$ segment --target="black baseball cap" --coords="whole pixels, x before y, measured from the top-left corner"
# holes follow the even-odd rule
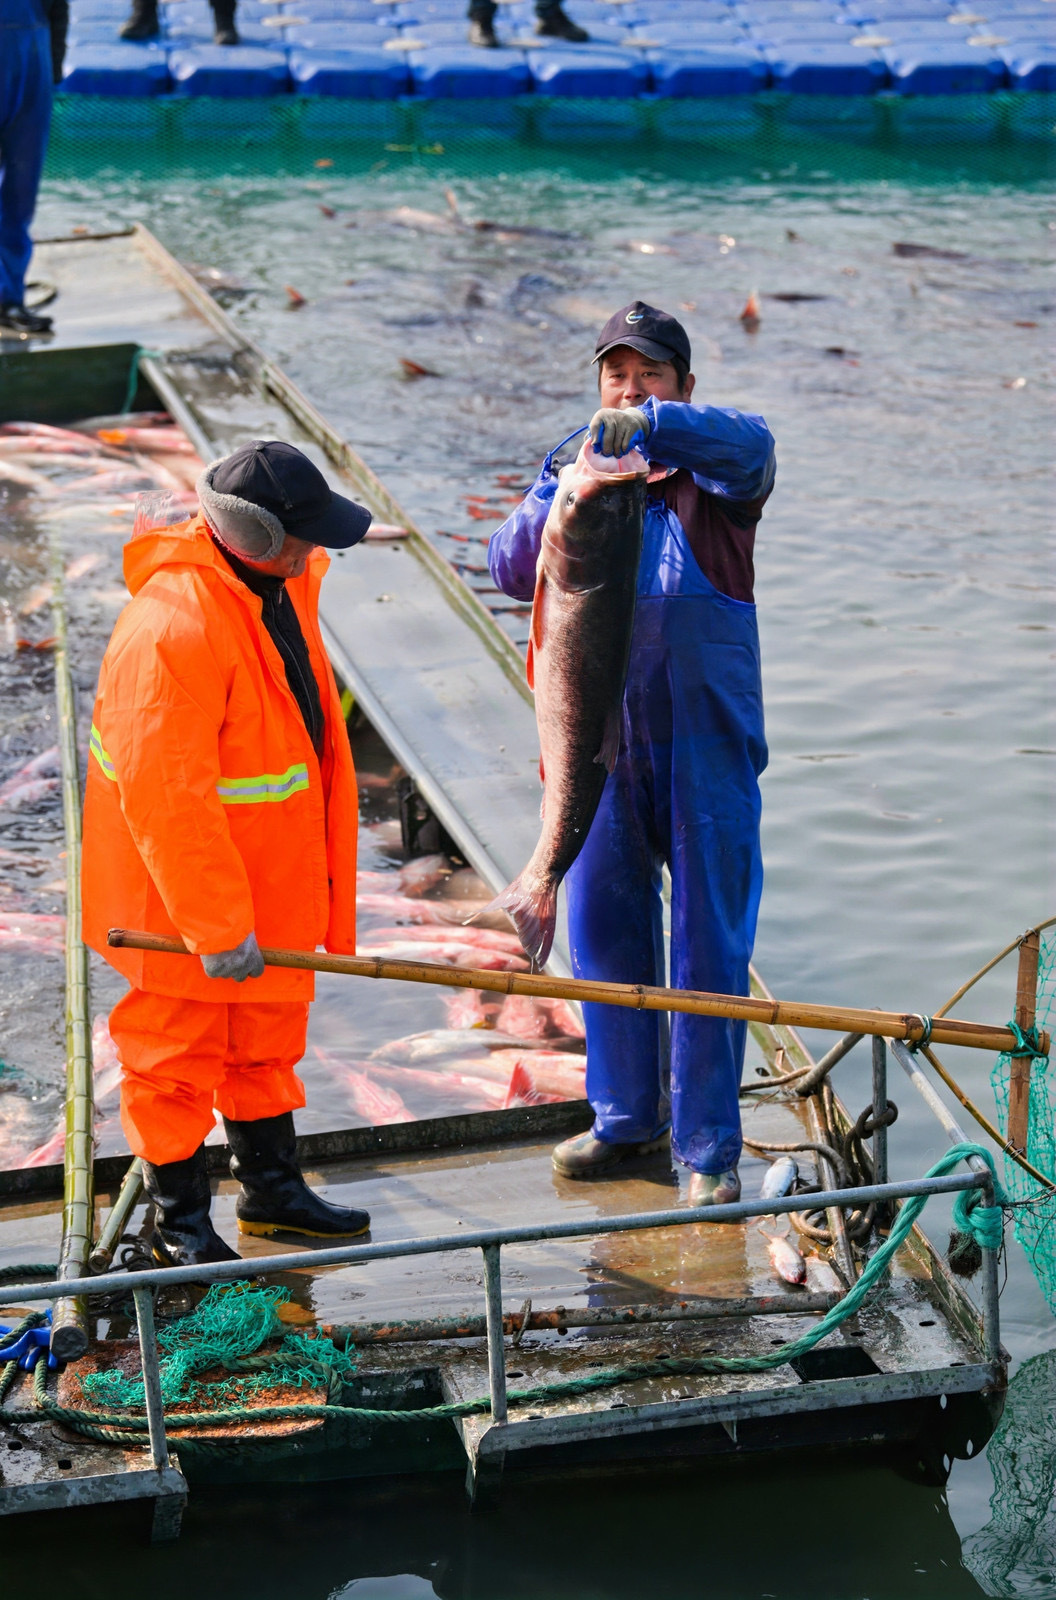
[[[249,441],[217,465],[212,475],[212,488],[216,493],[236,496],[270,512],[281,523],[284,531],[296,538],[331,549],[347,549],[362,540],[372,520],[372,514],[358,503],[333,493],[322,474],[301,450],[282,441]]]
[[[628,346],[653,360],[670,361],[677,356],[689,366],[691,359],[690,341],[682,325],[671,315],[640,301],[635,301],[615,313],[604,326],[597,340],[594,361],[598,361],[610,350],[622,345]]]

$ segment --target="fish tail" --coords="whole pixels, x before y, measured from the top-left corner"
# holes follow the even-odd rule
[[[513,923],[523,948],[531,959],[534,970],[543,967],[550,955],[556,928],[557,885],[545,880],[540,884],[529,885],[523,872],[484,910],[505,912]]]

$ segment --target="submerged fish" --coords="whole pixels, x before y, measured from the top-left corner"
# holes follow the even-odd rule
[[[457,1098],[466,1109],[500,1109],[507,1103],[508,1087],[500,1081],[491,1081],[470,1072],[432,1070],[424,1068],[383,1064],[372,1060],[370,1064],[370,1075],[379,1082],[389,1084],[398,1090],[416,1088],[435,1095]]]
[[[430,1030],[389,1041],[371,1053],[371,1060],[418,1063],[478,1053],[482,1056],[494,1051],[511,1049],[521,1052],[531,1047],[520,1038],[488,1028],[448,1028]]]
[[[372,942],[387,941],[411,941],[415,943],[430,945],[448,944],[452,942],[487,951],[497,951],[513,956],[521,956],[523,951],[515,934],[480,928],[462,927],[453,935],[431,926],[395,926],[371,928],[366,935]]]
[[[424,945],[402,940],[375,943],[357,943],[357,955],[366,958],[446,965],[480,970],[527,971],[529,964],[525,959],[483,947],[451,942]]]
[[[772,1163],[764,1177],[760,1189],[760,1198],[779,1198],[791,1193],[798,1177],[798,1168],[796,1163],[789,1155],[784,1155]]]
[[[575,463],[563,468],[542,537],[528,651],[528,683],[534,688],[544,787],[542,831],[534,853],[521,874],[493,904],[510,914],[523,945],[538,966],[548,959],[555,931],[557,889],[583,846],[619,751],[622,702],[628,666],[642,538],[647,462],[637,452],[609,464],[585,445]]]
[[[426,900],[372,889],[365,893],[357,893],[357,909],[362,914],[379,915],[394,920],[421,925],[443,925],[456,928],[460,931],[467,920],[475,915],[482,915],[488,908],[488,901],[450,903],[442,900]],[[482,922],[479,926],[492,926]]]
[[[57,792],[61,787],[61,777],[38,777],[19,782],[11,781],[11,786],[0,798],[0,807],[9,810],[15,810],[38,803]],[[25,648],[23,642],[19,640],[19,648]]]
[[[523,1049],[518,1052],[500,1052],[491,1058],[494,1065],[510,1063],[510,1095],[517,1094],[523,1096],[520,1103],[533,1104],[586,1098],[586,1056],[565,1052]]]
[[[441,854],[432,854],[409,860],[398,872],[398,881],[401,892],[410,897],[420,897],[439,884],[451,873],[451,867],[447,857]]]
[[[495,1020],[495,1028],[522,1039],[564,1037],[584,1037],[583,1025],[565,1000],[514,994],[506,997]]]
[[[32,781],[43,778],[61,777],[61,761],[58,747],[54,746],[32,758],[0,785],[0,802]]]
[[[314,1054],[320,1062],[345,1089],[354,1112],[371,1126],[410,1122],[416,1120],[397,1091],[373,1080],[362,1066],[354,1066],[341,1060],[319,1046],[313,1046]]]
[[[473,1029],[482,1030],[488,1028],[500,1009],[492,998],[477,990],[456,990],[444,996],[444,1001],[449,1031]]]

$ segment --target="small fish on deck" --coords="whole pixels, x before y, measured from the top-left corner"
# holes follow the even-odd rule
[[[777,1276],[789,1284],[797,1285],[806,1283],[807,1273],[806,1262],[800,1251],[790,1239],[779,1234],[770,1233],[761,1224],[758,1230],[766,1240],[771,1266]]]
[[[791,1156],[783,1155],[773,1162],[764,1177],[760,1189],[760,1199],[781,1198],[793,1192],[799,1174],[797,1164]]]

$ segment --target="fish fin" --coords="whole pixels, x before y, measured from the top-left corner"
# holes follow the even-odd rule
[[[607,722],[600,750],[595,758],[595,763],[603,765],[610,775],[614,771],[620,750],[621,742],[621,709],[617,707],[611,714]]]
[[[505,912],[513,923],[523,948],[532,961],[534,971],[543,968],[550,954],[556,927],[556,887],[531,889],[524,883],[523,872],[484,910]]]
[[[534,692],[535,684],[535,652],[542,647],[543,638],[542,598],[545,585],[545,580],[540,566],[537,578],[534,595],[529,637],[527,649],[527,660],[526,673],[528,685]]]

